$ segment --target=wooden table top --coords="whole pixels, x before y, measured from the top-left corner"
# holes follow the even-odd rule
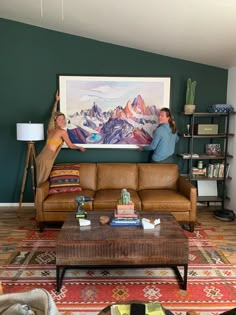
[[[140,226],[112,226],[108,224],[102,225],[99,221],[100,216],[111,216],[113,212],[111,211],[90,211],[88,214],[87,219],[91,220],[91,225],[82,227],[79,224],[79,220],[75,218],[75,213],[69,213],[67,218],[63,225],[57,241],[77,241],[79,242],[84,241],[115,240],[119,239],[128,240],[139,240],[137,239],[146,240],[150,239],[154,240],[157,239],[159,240],[168,238],[169,240],[178,241],[176,240],[186,241],[187,239],[181,227],[171,213],[158,211],[142,211],[138,212],[141,218],[146,218],[150,220],[158,219],[159,218],[161,222],[160,225],[155,226],[155,228],[150,230],[145,230]]]
[[[56,265],[63,265],[132,265],[179,264],[188,264],[188,240],[180,226],[171,213],[155,211],[150,211],[140,212],[140,216],[152,220],[159,218],[161,223],[151,230],[145,230],[140,226],[121,226],[101,225],[99,221],[100,216],[105,215],[111,215],[113,211],[90,211],[87,218],[92,221],[90,226],[80,227],[78,220],[74,213],[70,213],[64,223],[56,241]]]

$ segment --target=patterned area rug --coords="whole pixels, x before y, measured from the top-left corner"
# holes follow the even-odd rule
[[[55,228],[49,229],[42,233],[33,230],[27,231],[25,239],[18,244],[17,250],[13,252],[8,264],[0,268],[0,279],[5,293],[17,292],[39,288],[43,288],[49,291],[61,312],[69,311],[74,315],[95,315],[106,306],[112,303],[123,302],[130,300],[153,301],[160,301],[165,308],[170,310],[176,315],[185,315],[187,310],[194,310],[203,315],[217,315],[236,306],[236,271],[222,254],[214,248],[207,238],[206,231],[199,224],[193,233],[185,232],[189,239],[190,251],[189,256],[188,291],[181,290],[177,279],[173,270],[168,268],[148,269],[109,269],[97,270],[83,269],[68,270],[67,269],[60,294],[56,293],[55,250],[55,240],[60,230]],[[11,250],[6,243],[5,251]]]

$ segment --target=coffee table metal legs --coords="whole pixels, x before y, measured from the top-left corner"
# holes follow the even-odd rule
[[[183,266],[184,270],[183,271],[183,277],[178,269],[178,265],[168,265],[164,267],[172,267],[181,283],[182,288],[183,290],[187,290],[187,282],[188,268],[188,264],[183,264],[185,265],[179,265],[179,266]],[[62,284],[66,269],[71,268],[80,268],[77,266],[70,266],[72,267],[64,266],[58,266],[57,264],[56,269],[56,279],[57,291],[59,294]],[[111,266],[107,266],[108,268]],[[90,267],[91,269],[91,266]]]
[[[188,264],[184,264],[186,265],[183,265],[184,269],[183,277],[181,274],[178,268],[178,266],[174,266],[173,269],[174,267],[175,272],[181,283],[183,290],[187,290],[187,278],[188,268]]]
[[[64,276],[66,269],[66,267],[62,266],[56,266],[56,276],[57,288],[57,292],[60,293],[60,291],[62,284]]]

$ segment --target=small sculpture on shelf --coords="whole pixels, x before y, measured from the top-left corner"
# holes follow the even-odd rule
[[[184,134],[185,137],[190,137],[191,136],[190,131],[190,124],[187,124],[186,127],[187,132],[185,133]]]
[[[190,136],[190,124],[187,124],[187,136]]]

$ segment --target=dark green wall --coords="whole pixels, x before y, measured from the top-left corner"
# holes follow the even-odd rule
[[[145,76],[171,76],[171,108],[175,116],[179,131],[185,132],[186,121],[183,116],[177,114],[183,110],[185,99],[186,79],[190,77],[198,82],[196,93],[196,99],[197,111],[205,111],[210,103],[226,103],[227,78],[228,74],[227,70],[150,53],[57,32],[3,19],[0,19],[0,36],[1,40],[0,57],[0,102],[2,117],[0,126],[1,134],[1,178],[0,203],[9,203],[18,202],[25,162],[26,146],[24,142],[16,141],[16,122],[44,122],[46,127],[54,100],[55,92],[57,88],[57,76],[61,74],[92,75]],[[58,157],[57,162],[71,161],[90,162],[148,162],[148,153],[125,149],[91,149],[83,153],[63,148]],[[33,201],[29,176],[23,202]],[[176,149],[178,153],[186,150],[184,140],[181,140]],[[40,150],[44,143],[36,143],[36,151]]]

